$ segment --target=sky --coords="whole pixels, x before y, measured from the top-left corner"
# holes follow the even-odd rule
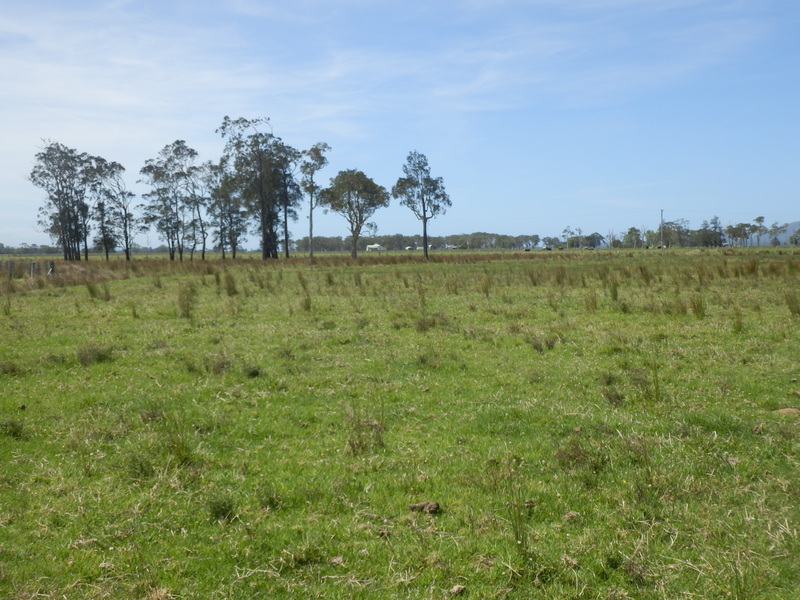
[[[320,141],[330,144],[329,165],[317,177],[324,184],[343,169],[359,169],[389,190],[397,180],[410,150],[426,155],[433,177],[442,177],[453,206],[429,224],[430,235],[488,232],[515,235],[560,236],[565,228],[619,235],[630,227],[657,229],[662,211],[666,221],[686,219],[693,229],[717,215],[724,226],[765,217],[766,224],[800,221],[800,2],[793,0],[92,0],[3,0],[0,15],[0,244],[51,244],[36,222],[45,196],[28,180],[38,152],[51,141],[124,165],[129,190],[144,193],[138,170],[164,147],[179,139],[198,151],[200,161],[220,159],[225,143],[216,131],[224,117],[269,118],[273,133],[301,151]],[[380,235],[421,233],[421,223],[396,201],[373,215]],[[314,235],[347,236],[347,225],[342,216],[314,211]],[[294,239],[308,235],[308,210],[304,206],[291,229]],[[143,246],[161,244],[153,231],[136,239]]]

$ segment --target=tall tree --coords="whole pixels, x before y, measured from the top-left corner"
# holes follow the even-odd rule
[[[751,228],[751,232],[756,238],[756,245],[760,247],[761,243],[760,241],[762,236],[768,233],[768,228],[764,226],[765,218],[764,216],[759,216],[754,219],[754,224]]]
[[[220,247],[224,260],[226,249],[230,249],[232,257],[235,259],[241,241],[247,233],[247,214],[234,176],[228,168],[227,162],[224,158],[218,163],[207,162],[204,167],[205,186],[208,190],[210,201],[208,210],[214,224],[213,238]]]
[[[295,177],[295,173],[302,155],[300,151],[284,143],[279,138],[275,138],[274,149],[274,169],[277,182],[283,232],[283,246],[285,257],[289,259],[290,251],[290,244],[288,224],[289,219],[297,221],[297,208],[300,204],[302,193],[299,185]]]
[[[779,224],[778,222],[774,222],[770,227],[768,231],[772,246],[780,245],[780,241],[779,237],[784,234],[785,234],[788,228],[788,224]]]
[[[304,152],[305,159],[300,167],[302,174],[301,186],[303,190],[309,197],[309,226],[308,247],[309,257],[313,258],[313,211],[317,206],[319,198],[320,187],[314,180],[315,174],[328,164],[328,160],[325,154],[332,150],[327,143],[321,142],[316,144]]]
[[[260,118],[252,120],[241,118],[233,120],[226,116],[217,131],[226,141],[225,158],[230,161],[236,175],[236,180],[242,197],[246,203],[250,215],[255,221],[260,240],[263,259],[278,258],[278,227],[280,220],[281,198],[281,183],[276,176],[279,171],[276,167],[277,161],[276,145],[280,140],[270,133],[259,130],[265,126],[269,127],[269,120]]]
[[[451,202],[445,190],[442,178],[435,178],[431,177],[427,158],[423,154],[413,151],[408,154],[406,163],[403,167],[404,177],[400,177],[392,189],[392,197],[401,199],[400,204],[410,209],[423,224],[423,246],[424,258],[428,261],[428,238],[427,225],[429,220],[445,213],[447,208],[451,206]]]
[[[376,183],[362,172],[357,170],[345,170],[339,172],[335,178],[331,179],[330,186],[320,193],[320,204],[344,217],[349,224],[351,236],[351,257],[355,259],[357,255],[357,245],[362,229],[375,212],[380,208],[388,206],[389,202],[389,195],[386,189]]]
[[[100,184],[95,217],[98,223],[104,223],[97,241],[102,241],[102,246],[107,253],[112,243],[116,246],[120,245],[125,255],[126,260],[130,262],[133,240],[135,235],[145,230],[142,220],[133,213],[134,194],[128,190],[122,176],[125,170],[123,166],[118,163],[97,159],[96,167]]]
[[[174,260],[176,255],[182,261],[187,242],[192,242],[192,222],[194,215],[192,199],[187,182],[192,174],[197,152],[186,145],[185,141],[177,140],[162,149],[156,159],[148,159],[140,171],[144,181],[151,186],[152,190],[142,196],[147,202],[144,207],[146,223],[153,225],[167,245],[170,259]]]
[[[65,260],[81,260],[81,247],[88,261],[88,239],[90,231],[90,195],[96,184],[96,176],[95,163],[97,158],[55,142],[49,142],[36,156],[37,162],[30,175],[31,182],[44,190],[47,196],[44,204],[39,210],[39,223],[60,246]]]

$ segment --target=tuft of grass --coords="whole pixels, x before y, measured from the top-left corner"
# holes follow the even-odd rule
[[[347,445],[353,457],[372,452],[377,449],[384,447],[384,436],[385,426],[382,409],[377,418],[367,413],[353,402],[347,405],[344,420],[347,433]]]
[[[80,346],[76,351],[76,357],[79,363],[84,366],[89,366],[94,364],[112,362],[113,360],[113,349],[108,346],[101,345],[93,343]]]
[[[235,296],[239,293],[238,291],[235,277],[232,272],[226,270],[224,277],[224,285],[226,292],[227,296],[231,297]]]
[[[198,292],[196,284],[192,281],[187,281],[179,284],[177,298],[178,316],[187,319],[191,319],[198,302]]]
[[[229,492],[216,493],[206,500],[206,505],[211,521],[232,521],[236,516],[236,504]]]
[[[0,375],[17,376],[22,375],[24,372],[23,368],[15,362],[11,361],[0,361]]]
[[[16,419],[11,419],[0,422],[0,434],[18,440],[25,438],[25,429],[23,421]]]
[[[702,296],[698,294],[693,296],[690,300],[691,309],[693,313],[697,319],[701,319],[705,318],[706,314],[706,304]]]
[[[800,295],[794,290],[789,290],[784,292],[784,298],[786,303],[789,310],[792,315],[800,317]]]

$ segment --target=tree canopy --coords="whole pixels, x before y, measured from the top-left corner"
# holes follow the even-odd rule
[[[321,192],[320,203],[328,209],[341,215],[345,218],[349,225],[351,237],[351,254],[352,258],[357,258],[357,245],[362,229],[379,208],[389,206],[389,195],[386,189],[376,183],[360,171],[351,169],[339,172],[330,182],[330,186]]]
[[[451,206],[451,202],[445,190],[442,178],[435,178],[431,176],[427,158],[423,154],[413,151],[408,155],[406,164],[402,166],[405,177],[400,177],[392,189],[392,197],[400,199],[400,204],[410,209],[423,224],[423,244],[424,258],[428,260],[428,239],[427,224],[430,219],[445,213],[447,208]]]

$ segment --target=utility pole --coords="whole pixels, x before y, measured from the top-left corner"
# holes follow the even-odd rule
[[[661,209],[660,214],[661,214],[660,221],[660,245],[663,252],[664,247],[663,238],[663,209]]]

